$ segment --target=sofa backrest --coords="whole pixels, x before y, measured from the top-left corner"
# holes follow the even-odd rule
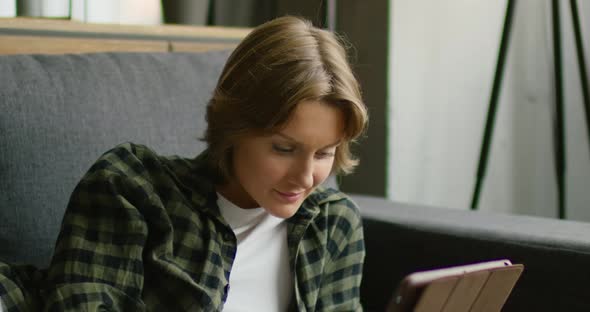
[[[171,154],[193,157],[205,147],[199,140],[205,128],[204,109],[230,51],[198,53],[103,53],[72,55],[30,55],[0,56],[0,262],[27,263],[43,266],[50,260],[68,198],[76,183],[90,166],[101,154],[117,144],[128,141],[148,145],[162,155]]]

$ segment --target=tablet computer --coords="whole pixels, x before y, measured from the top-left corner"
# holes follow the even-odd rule
[[[504,259],[418,272],[410,274],[403,279],[387,307],[387,312],[397,312],[414,311],[418,312],[431,311],[455,312],[468,311],[500,311],[521,274],[524,269],[523,264],[513,264],[508,260]]]

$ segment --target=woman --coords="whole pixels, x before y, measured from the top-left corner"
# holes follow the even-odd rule
[[[44,287],[39,292],[45,308],[52,311],[283,311],[291,309],[312,311],[361,310],[359,295],[364,249],[361,219],[357,207],[343,193],[320,186],[331,173],[349,173],[356,164],[349,151],[349,144],[362,133],[368,119],[357,83],[346,60],[346,52],[334,34],[314,27],[306,20],[284,16],[255,28],[230,56],[207,108],[208,127],[204,136],[209,148],[195,159],[159,156],[146,147],[129,143],[121,145],[103,155],[82,179],[71,196]]]

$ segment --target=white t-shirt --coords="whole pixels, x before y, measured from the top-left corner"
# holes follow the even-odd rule
[[[232,312],[243,311],[286,311],[291,298],[293,287],[293,278],[289,266],[289,255],[287,241],[287,225],[284,219],[278,218],[271,215],[263,208],[244,209],[240,208],[219,194],[217,203],[221,214],[233,230],[237,238],[237,252],[231,270],[229,284],[229,292],[223,310]]]

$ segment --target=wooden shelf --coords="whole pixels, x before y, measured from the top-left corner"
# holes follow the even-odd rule
[[[176,25],[144,26],[101,24],[90,24],[67,20],[28,18],[0,18],[0,54],[47,53],[51,54],[100,52],[115,51],[165,51],[199,52],[209,50],[232,49],[249,33],[251,29],[242,28]]]

